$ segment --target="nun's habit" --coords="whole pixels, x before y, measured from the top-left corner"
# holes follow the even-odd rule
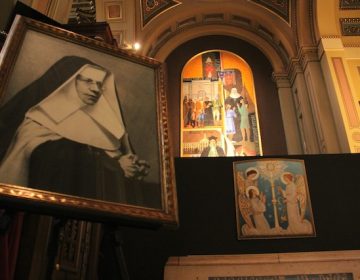
[[[85,59],[78,57],[65,57],[52,66],[43,76],[20,92],[0,109],[0,133],[5,132],[0,138],[2,147],[7,146],[6,150],[0,150],[0,182],[37,188],[62,193],[121,202],[126,202],[126,187],[127,181],[118,161],[121,155],[132,153],[125,130],[119,104],[113,75],[106,70]],[[97,75],[102,75],[104,89],[100,98],[94,105],[87,105],[81,101],[76,90],[76,76],[84,71],[93,72]],[[16,116],[13,121],[10,116],[11,112]]]

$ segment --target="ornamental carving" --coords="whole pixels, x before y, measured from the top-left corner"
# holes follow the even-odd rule
[[[360,9],[360,0],[340,0],[340,9]]]
[[[143,27],[153,19],[160,14],[165,11],[177,5],[181,4],[181,2],[174,0],[141,0],[142,21],[142,25]]]
[[[272,11],[288,22],[289,22],[290,18],[290,0],[251,0],[266,7]]]
[[[343,36],[359,36],[360,34],[360,18],[341,18],[340,21],[341,27],[341,31]]]

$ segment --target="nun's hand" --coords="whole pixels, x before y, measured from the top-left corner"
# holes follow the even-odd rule
[[[135,179],[140,180],[141,180],[146,176],[149,174],[150,165],[149,165],[147,161],[143,160],[136,160],[136,164],[137,170],[135,175]]]
[[[136,175],[137,171],[137,167],[135,163],[137,159],[137,158],[135,155],[131,154],[126,154],[128,155],[121,156],[118,161],[120,165],[124,172],[125,177],[128,178],[132,178]]]

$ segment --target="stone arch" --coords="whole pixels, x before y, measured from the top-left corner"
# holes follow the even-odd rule
[[[243,28],[236,27],[229,25],[206,25],[202,26],[197,26],[178,33],[174,33],[173,36],[169,36],[167,40],[161,41],[151,50],[149,50],[148,55],[163,62],[171,51],[180,45],[186,42],[199,37],[210,35],[224,35],[244,40],[252,45],[262,51],[272,64],[275,72],[284,72],[286,69],[289,62],[289,56],[285,49],[274,40],[270,40],[251,31]]]
[[[153,57],[163,62],[169,53],[178,46],[185,42],[201,36],[214,35],[224,35],[239,38],[250,43],[261,50],[268,58],[271,62],[275,72],[283,72],[287,69],[291,59],[297,55],[296,37],[292,27],[294,23],[288,22],[269,9],[252,1],[242,1],[241,4],[230,1],[226,1],[219,8],[219,4],[211,3],[207,5],[189,5],[185,3],[169,10],[165,13],[158,15],[154,20],[144,27],[138,27],[139,31],[137,40],[141,42],[142,46],[142,54]],[[291,13],[296,13],[296,7],[292,6]]]

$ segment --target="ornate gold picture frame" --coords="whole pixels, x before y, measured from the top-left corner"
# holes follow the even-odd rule
[[[17,16],[10,31],[0,56],[0,203],[5,207],[17,206],[51,214],[55,208],[63,214],[86,219],[104,220],[111,219],[170,225],[178,225],[174,169],[169,147],[163,66],[160,62],[128,52],[95,40],[21,16]]]

